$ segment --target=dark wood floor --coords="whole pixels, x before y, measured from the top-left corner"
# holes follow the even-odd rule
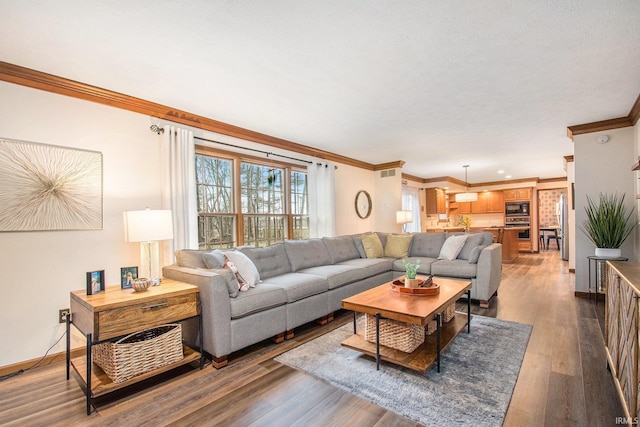
[[[0,425],[133,425],[334,426],[414,426],[418,424],[274,361],[276,355],[351,320],[350,313],[343,313],[326,326],[309,326],[297,331],[294,339],[277,345],[266,342],[232,356],[229,366],[217,371],[209,366],[202,370],[186,368],[140,384],[124,393],[119,392],[97,402],[97,410],[89,417],[85,416],[84,395],[74,379],[66,382],[64,363],[56,363],[38,368],[0,383]],[[487,311],[471,305],[474,313],[533,325],[532,334],[505,421],[504,426],[612,426],[622,411],[612,379],[606,368],[604,345],[599,320],[603,315],[603,304],[596,306],[588,300],[574,297],[574,278],[556,251],[522,255],[516,264],[504,266],[501,290]]]

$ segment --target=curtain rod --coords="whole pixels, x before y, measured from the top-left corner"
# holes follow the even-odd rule
[[[271,156],[276,156],[284,158],[291,160],[302,162],[309,164],[313,164],[313,161],[304,160],[284,155],[278,154],[257,149],[244,147],[228,143],[212,140],[196,136],[193,137],[196,139],[209,142],[223,145],[241,149],[247,150],[264,154],[268,157]],[[317,164],[320,165],[320,163]]]

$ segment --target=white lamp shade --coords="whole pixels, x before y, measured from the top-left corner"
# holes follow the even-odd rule
[[[477,201],[478,199],[478,193],[468,192],[464,192],[466,193],[459,193],[455,195],[455,201],[458,202],[470,202]]]
[[[412,211],[406,210],[402,210],[404,211],[397,211],[396,214],[396,222],[399,224],[404,224],[408,223],[413,222],[413,215]]]
[[[125,242],[147,242],[173,239],[173,231],[172,214],[171,210],[148,210],[130,211],[124,212],[124,220]]]

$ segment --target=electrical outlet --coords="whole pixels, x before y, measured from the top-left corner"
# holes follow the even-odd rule
[[[68,308],[64,308],[66,309],[59,309],[59,323],[66,323],[67,316],[70,314],[70,309]]]

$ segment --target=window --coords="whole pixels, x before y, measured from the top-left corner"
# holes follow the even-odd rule
[[[307,194],[307,174],[290,165],[273,162],[263,163],[256,159],[242,159],[233,155],[225,158],[202,153],[196,155],[196,178],[199,218],[199,244],[201,249],[228,248],[241,245],[266,246],[289,239],[301,239],[309,237],[308,199]]]

